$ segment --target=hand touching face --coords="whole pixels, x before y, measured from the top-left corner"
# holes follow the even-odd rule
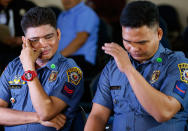
[[[35,63],[41,52],[41,49],[34,49],[32,48],[28,39],[24,39],[22,46],[22,50],[20,55],[20,59],[23,67],[25,71],[28,70],[35,70]]]

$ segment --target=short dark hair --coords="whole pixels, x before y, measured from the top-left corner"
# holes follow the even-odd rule
[[[131,2],[125,6],[121,14],[120,21],[121,25],[125,27],[129,27],[134,28],[140,27],[145,25],[149,27],[153,27],[155,25],[159,25],[159,14],[158,7],[154,4],[152,2],[146,1],[133,1],[135,2]]]
[[[44,7],[35,7],[33,8],[32,8],[26,12],[24,16],[22,17],[21,24],[22,29],[25,34],[27,30],[30,27],[38,27],[38,26],[50,24],[52,27],[56,28],[56,16],[52,9]]]

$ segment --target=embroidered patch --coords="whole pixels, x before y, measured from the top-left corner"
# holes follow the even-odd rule
[[[151,84],[157,81],[159,77],[160,73],[160,71],[159,70],[155,70],[152,75],[150,82]]]
[[[184,82],[180,81],[176,81],[176,82],[173,92],[174,92],[183,98],[184,98],[187,88],[187,86]]]
[[[82,73],[80,69],[76,67],[72,67],[74,68],[71,68],[66,71],[68,76],[68,82],[70,82],[76,85],[78,85],[80,81],[82,78]]]
[[[179,69],[180,73],[180,77],[181,81],[186,82],[184,83],[188,83],[188,64],[186,63],[180,63],[182,64],[178,64]]]
[[[75,88],[71,83],[65,82],[65,83],[61,92],[65,95],[69,97],[69,98],[72,97],[72,96],[74,92]]]
[[[52,71],[49,78],[49,81],[52,82],[56,80],[58,72],[56,71]]]

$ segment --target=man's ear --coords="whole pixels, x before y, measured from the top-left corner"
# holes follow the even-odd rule
[[[26,43],[26,40],[25,36],[22,36],[22,42],[25,43]]]
[[[57,35],[59,41],[61,38],[61,32],[59,28],[57,30]]]
[[[158,34],[158,39],[161,40],[163,35],[163,31],[159,26],[157,30]]]

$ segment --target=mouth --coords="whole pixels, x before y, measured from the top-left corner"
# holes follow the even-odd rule
[[[49,52],[49,50],[46,50],[42,51],[41,55],[47,55]]]

